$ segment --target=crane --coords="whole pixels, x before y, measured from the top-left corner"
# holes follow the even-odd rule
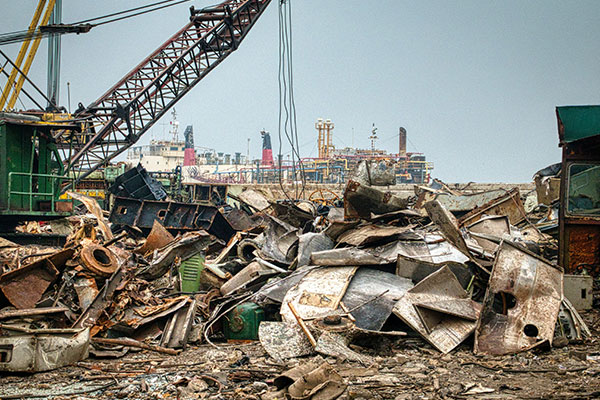
[[[128,149],[156,122],[203,78],[237,48],[272,0],[224,0],[220,4],[197,10],[191,6],[189,21],[179,30],[95,101],[86,107],[81,104],[73,115],[40,111],[0,113],[0,215],[12,219],[46,219],[69,215],[69,206],[62,194],[97,170],[106,167],[110,161]],[[30,28],[48,23],[50,11],[39,8]],[[25,71],[17,70],[21,77],[27,79]],[[39,36],[34,35],[34,49],[38,40]],[[24,51],[20,61],[25,58]]]
[[[55,138],[67,171],[75,175],[75,183],[104,166],[135,143],[150,127],[203,78],[237,48],[271,0],[227,0],[217,5],[198,10],[190,7],[190,21],[93,103],[76,111],[75,118],[84,122],[85,128],[79,132],[59,131]]]

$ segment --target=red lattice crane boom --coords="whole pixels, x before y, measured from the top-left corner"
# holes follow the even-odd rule
[[[191,8],[190,22],[168,40],[91,105],[76,114],[86,121],[86,128],[82,132],[56,138],[69,172],[75,172],[76,181],[83,179],[97,169],[107,165],[109,161],[133,145],[148,129],[209,72],[235,50],[268,5],[271,0],[227,0],[218,5],[198,10]]]

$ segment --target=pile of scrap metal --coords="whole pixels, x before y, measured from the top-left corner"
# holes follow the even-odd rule
[[[64,248],[16,259],[4,257],[5,271],[0,277],[2,309],[0,313],[0,370],[39,371],[65,365],[87,357],[120,357],[133,347],[175,355],[190,343],[259,340],[267,353],[278,360],[316,353],[370,365],[371,356],[356,349],[409,335],[423,338],[439,351],[447,353],[473,335],[475,353],[496,355],[518,352],[555,341],[583,340],[589,331],[563,292],[563,271],[552,262],[556,247],[551,238],[529,224],[518,189],[464,195],[448,188],[417,188],[418,195],[407,200],[375,186],[386,183],[384,168],[366,168],[367,180],[358,173],[347,185],[342,199],[321,194],[311,201],[275,201],[252,189],[235,196],[236,206],[225,214],[217,207],[117,196],[108,221],[92,199],[72,193],[96,218],[80,218],[80,227],[70,235]],[[303,389],[336,393],[345,386],[339,379],[324,379],[318,386]],[[294,384],[280,388],[293,396]],[[0,243],[1,248],[10,248],[10,243]],[[31,351],[20,351],[26,344]]]
[[[231,275],[223,269],[203,265],[206,254],[224,247],[234,231],[219,210],[209,207],[185,210],[193,213],[194,221],[181,229],[168,230],[163,226],[172,214],[155,213],[151,231],[145,236],[143,226],[131,225],[127,231],[124,225],[108,222],[94,199],[75,193],[68,193],[81,202],[95,218],[83,216],[71,218],[80,224],[69,236],[63,249],[34,246],[19,246],[4,239],[0,244],[3,272],[0,278],[0,371],[44,371],[79,361],[91,354],[97,357],[121,357],[131,348],[141,348],[175,355],[198,336],[191,329],[199,324],[195,318],[205,303],[199,300],[211,298],[210,290],[218,287]],[[172,203],[155,200],[151,205],[169,208]],[[143,222],[150,216],[141,212],[136,214]],[[130,215],[128,207],[122,215]]]
[[[515,353],[544,345],[549,346],[584,340],[590,333],[573,305],[563,294],[563,270],[556,264],[557,248],[555,238],[541,232],[529,220],[518,188],[471,194],[464,194],[443,186],[439,188],[417,187],[417,196],[406,200],[375,186],[376,177],[370,176],[371,183],[364,179],[349,180],[343,196],[343,208],[334,207],[336,203],[314,204],[268,201],[253,189],[243,193],[236,199],[257,211],[251,218],[255,222],[236,235],[218,261],[222,265],[246,265],[219,288],[222,297],[203,326],[203,337],[209,342],[224,338],[231,341],[259,339],[268,354],[278,360],[317,353],[368,364],[372,361],[349,344],[375,344],[378,340],[411,335],[420,336],[438,350],[446,354],[472,336],[475,354],[494,355]],[[224,333],[215,334],[221,325]]]

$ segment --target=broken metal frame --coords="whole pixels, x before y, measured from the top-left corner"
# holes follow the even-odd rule
[[[117,197],[114,201],[109,220],[116,225],[141,228],[150,230],[157,220],[165,229],[179,231],[192,231],[202,229],[227,242],[236,233],[217,207],[197,204],[135,199]]]

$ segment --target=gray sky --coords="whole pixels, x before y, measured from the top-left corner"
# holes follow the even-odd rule
[[[548,1],[424,1],[292,0],[295,92],[302,157],[317,156],[314,123],[318,116],[334,120],[333,142],[337,146],[369,147],[370,126],[375,122],[380,136],[378,147],[397,153],[397,133],[400,125],[408,129],[408,150],[422,152],[436,165],[432,175],[450,182],[528,182],[535,171],[560,160],[554,106],[572,104],[600,104],[600,0]],[[176,105],[181,125],[194,124],[195,144],[227,152],[246,152],[246,140],[251,137],[251,157],[260,156],[260,129],[272,131],[274,150],[277,146],[278,90],[278,29],[277,4],[274,0],[240,47]],[[66,81],[71,82],[71,109],[80,101],[87,106],[187,22],[191,3],[200,8],[215,2],[197,0],[147,15],[94,28],[89,34],[63,36],[61,103],[67,105]],[[144,4],[151,0],[63,0],[63,22],[72,22]],[[4,1],[2,31],[26,30],[38,0]],[[42,87],[46,87],[46,44],[44,40],[29,76]],[[138,142],[162,136],[169,114]],[[18,46],[3,46],[13,58],[17,56]]]

